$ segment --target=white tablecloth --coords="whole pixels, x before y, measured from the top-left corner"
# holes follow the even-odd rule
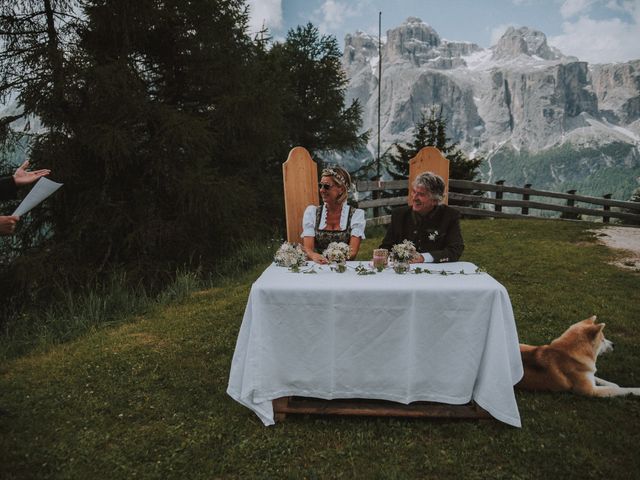
[[[272,399],[294,395],[328,399],[343,398],[366,398],[388,400],[406,404],[416,401],[430,401],[464,405],[473,399],[494,417],[516,427],[522,426],[512,386],[521,379],[523,372],[511,302],[505,288],[487,273],[476,273],[475,265],[465,262],[456,263],[411,265],[436,271],[444,270],[455,274],[397,274],[389,269],[374,275],[359,276],[350,268],[344,273],[331,272],[328,266],[315,266],[316,274],[291,273],[287,268],[270,265],[252,286],[234,353],[227,392],[234,399],[254,411],[266,426],[274,423]],[[349,262],[350,267],[356,267],[359,262]]]

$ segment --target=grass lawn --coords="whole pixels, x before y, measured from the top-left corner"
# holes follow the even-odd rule
[[[333,478],[462,478],[466,479],[523,478],[640,478],[640,398],[588,399],[566,394],[516,393],[524,427],[517,429],[493,420],[467,421],[339,417],[292,416],[278,425],[266,428],[253,413],[225,394],[232,355],[251,283],[268,263],[267,259],[241,279],[217,288],[196,292],[179,304],[156,309],[119,326],[96,329],[78,339],[5,362],[0,371],[0,479],[64,478],[85,479],[156,478],[160,479]],[[548,343],[571,324],[595,313],[607,326],[604,333],[617,344],[615,352],[599,359],[599,376],[625,386],[640,386],[640,273],[621,270],[607,263],[616,253],[594,242],[593,224],[535,220],[463,220],[466,249],[462,258],[484,268],[509,290],[521,341],[528,343]],[[360,256],[367,259],[380,237],[366,240]]]

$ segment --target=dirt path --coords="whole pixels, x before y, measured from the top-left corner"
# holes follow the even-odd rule
[[[628,227],[615,227],[613,226],[593,231],[598,241],[611,248],[625,251],[625,256],[615,261],[614,264],[622,268],[636,270],[640,271],[640,228]]]

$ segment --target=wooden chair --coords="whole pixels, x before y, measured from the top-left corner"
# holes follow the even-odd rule
[[[312,159],[308,151],[302,147],[295,147],[290,152],[287,159],[283,165],[283,178],[287,236],[287,241],[293,243],[301,243],[302,221],[304,211],[308,205],[319,205],[318,179],[317,165]]]
[[[418,175],[426,171],[429,171],[442,177],[445,183],[445,194],[443,203],[448,205],[449,170],[449,160],[435,147],[430,146],[422,148],[410,161],[409,168],[409,175],[408,184],[410,189],[413,182]],[[412,204],[411,196],[409,194],[408,205]]]
[[[464,405],[452,405],[429,402],[417,402],[407,405],[383,400],[357,399],[324,400],[315,398],[299,397],[281,397],[272,401],[276,421],[283,421],[287,414],[318,414],[376,416],[417,417],[460,418],[471,419],[490,418],[489,414],[474,402]],[[288,242],[299,243],[302,230],[302,219],[305,208],[310,204],[319,205],[318,180],[317,164],[313,161],[308,151],[302,147],[296,147],[291,150],[287,159],[283,166],[283,175],[287,236]],[[444,177],[446,188],[444,193],[448,193],[449,161],[434,147],[424,147],[410,162],[409,186],[417,175],[425,171],[430,171]]]

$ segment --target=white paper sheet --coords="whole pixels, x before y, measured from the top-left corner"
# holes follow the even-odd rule
[[[60,183],[54,182],[42,176],[16,209],[12,215],[15,216],[21,216],[28,212],[47,198],[60,188],[64,184]]]

